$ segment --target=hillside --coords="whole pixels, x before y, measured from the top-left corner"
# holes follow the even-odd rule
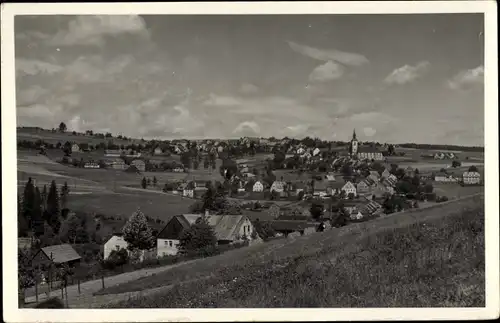
[[[117,294],[142,290],[142,295],[116,304],[107,304],[107,308],[122,308],[273,307],[456,307],[485,306],[484,250],[484,198],[482,194],[477,196],[439,205],[433,208],[398,214],[363,223],[297,238],[293,241],[282,239],[186,264],[152,276],[114,286],[96,294]]]

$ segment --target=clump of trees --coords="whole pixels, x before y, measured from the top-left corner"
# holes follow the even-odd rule
[[[179,250],[181,253],[189,253],[187,252],[208,248],[215,248],[217,243],[217,239],[215,233],[213,229],[208,223],[204,216],[202,216],[188,229],[183,231],[180,238],[179,246]]]

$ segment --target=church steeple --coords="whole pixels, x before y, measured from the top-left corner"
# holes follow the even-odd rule
[[[357,140],[356,135],[355,129],[353,129],[353,134],[352,138],[353,140]]]

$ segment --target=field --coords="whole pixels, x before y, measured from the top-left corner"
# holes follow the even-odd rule
[[[59,132],[53,133],[48,130],[41,130],[29,128],[17,128],[17,135],[18,141],[22,140],[35,141],[39,139],[43,140],[47,143],[57,144],[57,142],[61,142],[63,144],[67,141],[72,143],[74,142],[78,144],[83,143],[93,144],[93,145],[101,143],[101,142],[106,143],[111,140],[116,144],[120,145],[122,144],[126,145],[134,143],[137,144],[141,143],[141,140],[137,139],[125,140],[116,138],[104,138],[104,139],[91,136],[78,135],[74,135],[70,132],[60,133]]]
[[[401,213],[367,222],[292,239],[281,239],[219,255],[176,267],[164,272],[101,290],[98,294],[110,296],[126,292],[141,291],[145,295],[105,306],[110,308],[237,307],[472,307],[485,306],[484,255],[484,198],[480,195],[470,198],[441,204],[429,209]],[[154,294],[146,295],[153,290]]]

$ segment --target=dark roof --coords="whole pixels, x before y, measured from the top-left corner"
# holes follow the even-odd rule
[[[41,249],[44,254],[55,263],[64,263],[75,260],[81,259],[80,255],[68,244],[62,244],[60,245],[54,245],[45,247]]]
[[[377,149],[379,148],[367,146],[360,146],[358,150],[358,152],[367,153],[382,153]]]
[[[135,165],[130,165],[129,167],[125,169],[125,172],[136,173],[140,173],[140,172]]]
[[[184,230],[189,228],[190,224],[186,218],[182,215],[178,215],[170,219],[161,231],[157,235],[157,239],[178,239],[183,231]]]

